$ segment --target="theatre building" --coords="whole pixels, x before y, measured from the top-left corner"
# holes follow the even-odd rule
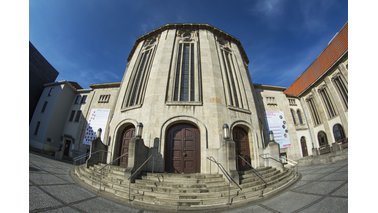
[[[63,158],[78,159],[88,153],[105,153],[105,160],[100,162],[118,166],[126,172],[133,172],[143,165],[143,171],[148,172],[188,174],[198,173],[209,174],[219,173],[220,165],[238,182],[242,184],[246,170],[271,166],[285,173],[285,168],[276,165],[272,159],[283,162],[313,155],[320,155],[341,150],[347,148],[348,104],[348,64],[347,23],[343,27],[326,48],[289,88],[271,85],[253,84],[250,74],[249,60],[239,40],[227,33],[210,25],[204,24],[167,24],[137,39],[128,57],[126,69],[121,82],[117,83],[93,84],[90,89],[82,89],[78,84],[70,82],[58,82],[46,85],[30,125],[30,146],[52,152],[58,160]],[[54,97],[64,91],[67,86],[67,95]],[[95,149],[93,144],[102,144],[103,148]],[[42,114],[51,110],[57,113]],[[59,115],[59,121],[54,117]]]

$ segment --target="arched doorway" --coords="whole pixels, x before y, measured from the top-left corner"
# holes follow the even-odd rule
[[[335,142],[342,142],[345,138],[345,134],[343,128],[340,124],[335,124],[333,127],[333,131]]]
[[[135,134],[135,130],[134,126],[128,126],[123,130],[120,141],[119,152],[119,156],[123,156],[119,159],[119,166],[125,168],[127,168],[128,162],[128,157],[129,144]]]
[[[328,145],[328,142],[326,134],[324,131],[320,131],[318,134],[318,138],[319,146],[323,146]]]
[[[240,171],[244,171],[252,168],[243,160],[239,157],[239,155],[243,157],[250,165],[251,163],[250,150],[248,136],[248,132],[244,129],[238,126],[237,126],[233,128],[233,139],[235,143],[235,148],[237,160],[237,170]]]
[[[200,172],[200,134],[199,130],[196,126],[189,124],[182,124],[176,124],[170,127],[167,131],[165,154],[165,168],[166,172],[175,173],[196,173]]]
[[[306,140],[304,136],[302,136],[300,140],[301,144],[302,152],[303,157],[304,157],[308,156],[308,152],[307,147]]]

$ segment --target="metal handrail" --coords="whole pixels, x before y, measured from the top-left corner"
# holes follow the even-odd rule
[[[112,161],[110,163],[106,164],[97,171],[101,173],[101,177],[100,182],[99,190],[101,190],[101,188],[103,176],[102,170],[106,167],[112,165],[113,165],[114,162],[118,160],[122,157],[128,154],[128,153],[129,152],[125,153],[122,155],[118,157]]]
[[[82,159],[94,154],[96,154],[100,152],[112,153],[110,152],[112,151],[99,150],[98,151],[91,153],[86,153],[82,155],[78,156],[74,158],[73,159],[73,165],[76,165],[75,162]]]
[[[222,164],[215,160],[215,158],[211,156],[210,156],[206,158],[211,161],[212,162],[213,162],[217,165],[228,180],[229,182],[228,193],[228,197],[229,205],[231,205],[231,200],[230,195],[231,185],[232,181],[241,191],[242,189],[239,185],[231,176],[225,169]]]
[[[286,158],[286,162],[287,161],[289,165],[293,166],[295,171],[296,171],[297,176],[298,174],[298,162],[291,159]]]
[[[128,177],[129,183],[129,201],[131,201],[131,180],[145,165],[152,157],[152,155],[150,155],[135,171]]]
[[[282,161],[280,160],[278,160],[270,156],[270,154],[260,154],[259,156],[264,159],[271,159],[283,165]],[[268,155],[268,157],[265,156]]]
[[[129,152],[125,153],[122,155],[118,157],[109,163],[104,165],[103,167],[98,170],[99,171],[100,171],[106,167],[110,165],[113,165],[114,162],[118,160],[122,157],[128,154],[128,153]]]
[[[259,178],[263,181],[264,185],[264,187],[261,193],[261,197],[263,197],[263,193],[267,186],[267,182],[263,179],[262,175],[250,164],[247,160],[240,155],[237,156],[242,159],[245,163],[251,167],[253,173]]]

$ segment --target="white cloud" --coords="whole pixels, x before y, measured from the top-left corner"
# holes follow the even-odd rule
[[[274,16],[281,13],[282,12],[282,8],[280,4],[284,1],[280,0],[258,0],[252,7],[249,11],[253,13],[253,15],[260,15],[262,14],[266,16]]]

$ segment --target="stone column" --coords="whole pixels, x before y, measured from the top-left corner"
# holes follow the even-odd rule
[[[224,139],[221,146],[220,151],[220,156],[222,160],[221,162],[224,162],[224,164],[222,163],[225,167],[225,168],[232,178],[238,183],[240,183],[239,180],[239,176],[238,172],[236,168],[237,159],[235,147],[235,143],[233,140],[229,139]]]
[[[281,171],[283,171],[284,167],[282,163],[280,163],[280,149],[279,144],[273,141],[269,142],[269,143],[264,151],[265,151],[265,154],[269,154],[271,158],[266,159],[268,162],[268,166],[272,166],[272,167],[277,169]],[[273,160],[274,158],[276,160]],[[271,159],[272,157],[273,159]]]

